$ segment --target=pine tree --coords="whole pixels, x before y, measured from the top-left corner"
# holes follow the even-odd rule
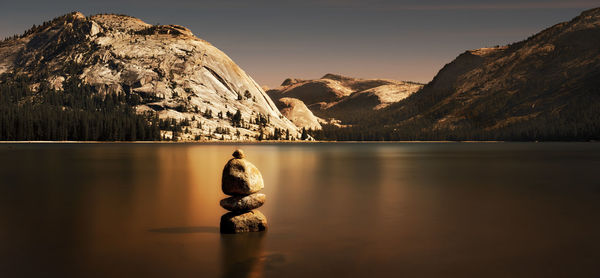
[[[241,111],[238,109],[236,113],[231,117],[231,122],[234,127],[241,127],[243,123],[242,114],[241,116]]]
[[[303,140],[307,140],[308,138],[308,133],[305,127],[304,129],[303,127],[301,137],[300,139]]]

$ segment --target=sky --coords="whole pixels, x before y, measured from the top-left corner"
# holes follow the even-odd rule
[[[600,0],[563,1],[553,0],[463,0],[459,1],[441,0],[345,0],[304,1],[272,0],[232,0],[210,1],[176,0],[111,0],[95,1],[73,0],[0,0],[0,38],[22,33],[31,26],[72,11],[79,11],[87,15],[102,13],[115,13],[131,15],[152,24],[178,24],[189,28],[194,34],[221,49],[260,84],[273,88],[289,77],[307,79],[319,78],[328,72],[361,78],[381,78],[428,83],[444,65],[466,50],[505,44],[522,40],[550,26],[571,19],[587,9],[600,7]]]

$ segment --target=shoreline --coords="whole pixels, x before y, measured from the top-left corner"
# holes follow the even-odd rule
[[[360,143],[369,144],[411,143],[476,143],[556,143],[596,143],[600,141],[586,141],[496,141],[492,140],[488,141],[476,141],[472,140],[460,141],[423,141],[419,140],[411,141],[269,141],[265,140],[263,141],[182,141],[178,142],[166,141],[0,141],[0,144],[206,144],[208,145],[213,144],[217,145],[221,144],[225,145],[238,144],[252,145],[269,144],[330,144],[334,143],[339,144],[356,144]]]

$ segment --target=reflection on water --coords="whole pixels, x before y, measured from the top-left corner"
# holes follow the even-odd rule
[[[262,277],[263,271],[263,263],[262,259],[263,255],[263,239],[266,232],[256,232],[252,233],[232,234],[221,234],[221,250],[222,278],[251,278]]]
[[[220,227],[208,227],[202,226],[204,227],[178,227],[162,228],[152,229],[148,230],[151,232],[164,233],[220,233],[219,228]]]
[[[218,230],[220,215],[227,212],[218,205],[225,195],[220,191],[221,170],[237,145],[150,144],[0,144],[0,277],[44,276],[157,277],[475,277],[600,277],[597,263],[600,259],[600,183],[596,172],[600,167],[600,145],[574,143],[436,144],[304,144],[243,146],[249,160],[261,170],[265,183],[266,204],[260,209],[270,221],[268,232],[239,235],[219,235]]]

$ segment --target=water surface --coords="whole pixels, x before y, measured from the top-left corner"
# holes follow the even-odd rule
[[[227,211],[219,207],[221,170],[237,145],[165,144],[0,144],[0,276],[9,277],[339,277],[600,277],[600,143],[408,143],[360,144],[282,144],[242,146],[248,157],[263,173],[267,203],[260,209],[267,217],[270,225],[268,232],[239,235],[221,235],[218,231],[219,217]]]

